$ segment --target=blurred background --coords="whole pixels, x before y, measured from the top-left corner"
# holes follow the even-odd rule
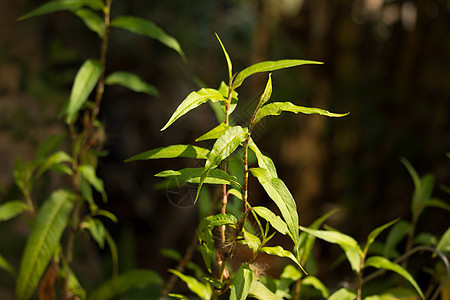
[[[298,105],[313,106],[340,113],[351,112],[347,117],[334,119],[285,113],[280,117],[269,118],[255,130],[255,140],[262,151],[272,157],[283,180],[290,189],[298,204],[301,225],[306,226],[318,217],[336,207],[341,210],[327,223],[362,242],[371,229],[399,217],[409,220],[413,182],[399,158],[407,158],[421,175],[432,172],[436,181],[434,195],[448,201],[448,196],[439,189],[440,184],[450,185],[450,160],[446,155],[450,150],[450,0],[364,0],[342,1],[310,0],[220,0],[169,1],[115,0],[111,15],[131,15],[150,19],[179,41],[187,57],[186,63],[173,51],[153,40],[114,28],[111,32],[106,72],[125,70],[135,72],[159,89],[159,97],[131,92],[119,86],[107,87],[100,116],[105,125],[108,155],[100,160],[99,175],[104,179],[109,201],[103,206],[118,216],[119,224],[107,224],[119,246],[121,271],[134,267],[152,268],[167,277],[166,269],[174,266],[174,262],[159,255],[160,248],[172,248],[183,253],[189,244],[198,222],[200,206],[189,203],[189,189],[174,191],[154,188],[160,181],[152,175],[164,170],[195,166],[195,161],[171,160],[124,163],[126,158],[149,149],[176,144],[188,143],[218,124],[211,109],[206,104],[179,120],[163,133],[159,131],[183,99],[200,85],[217,88],[222,80],[227,81],[226,60],[213,33],[218,33],[229,53],[236,72],[258,61],[294,58],[323,61],[324,65],[305,66],[274,72],[272,101],[290,101]],[[17,155],[26,161],[32,159],[37,147],[46,137],[66,131],[63,121],[55,118],[69,94],[75,73],[85,59],[98,56],[100,43],[96,34],[88,30],[79,18],[65,11],[17,23],[18,17],[45,2],[41,0],[1,0],[0,8],[0,203],[21,197],[13,182],[13,166]],[[245,125],[267,79],[267,73],[250,77],[238,91],[241,97],[234,120]],[[3,253],[18,264],[28,227],[20,222],[0,223],[0,242]],[[432,208],[425,211],[417,230],[441,235],[450,225],[447,212]],[[93,279],[108,275],[98,262],[108,262],[108,251],[86,242],[91,251],[81,259],[79,269],[88,268]],[[272,205],[262,188],[251,180],[250,203]],[[44,197],[49,188],[65,183],[59,176],[49,176],[35,193]],[[328,264],[337,257],[324,247],[316,249],[316,254],[322,264]],[[325,274],[331,283],[342,279],[337,272],[335,276]],[[0,272],[0,284],[12,281]],[[23,238],[11,239],[12,234]]]

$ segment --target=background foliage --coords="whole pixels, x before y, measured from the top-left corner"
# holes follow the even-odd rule
[[[437,183],[450,184],[450,164],[444,153],[450,149],[449,97],[450,79],[449,4],[445,1],[374,1],[366,0],[344,1],[262,1],[161,1],[115,0],[116,13],[149,18],[176,37],[186,54],[187,63],[158,43],[116,31],[110,42],[109,70],[132,70],[159,88],[159,97],[130,93],[118,86],[106,91],[103,110],[100,117],[105,122],[107,156],[100,161],[99,171],[108,193],[109,207],[120,219],[119,225],[109,224],[119,244],[121,270],[137,266],[154,269],[164,274],[174,261],[161,259],[159,248],[185,249],[197,225],[198,209],[164,189],[154,190],[157,180],[153,176],[164,162],[123,163],[124,159],[144,150],[177,143],[189,142],[209,129],[216,122],[206,106],[198,109],[189,119],[174,125],[163,135],[159,130],[188,91],[197,90],[201,79],[206,86],[216,86],[227,72],[213,33],[218,32],[232,56],[237,71],[257,61],[297,57],[327,62],[322,66],[273,74],[277,83],[273,99],[289,100],[302,95],[301,103],[334,111],[352,111],[346,118],[329,120],[318,116],[299,117],[294,115],[272,120],[254,132],[262,138],[257,142],[277,163],[278,171],[296,200],[300,210],[300,224],[307,225],[325,212],[336,206],[342,209],[327,223],[363,241],[371,229],[399,217],[410,219],[410,202],[413,184],[399,157],[405,156],[420,174],[434,173]],[[17,198],[19,192],[13,184],[12,171],[16,155],[20,155],[24,161],[32,157],[37,146],[46,136],[65,130],[54,117],[71,88],[71,81],[79,65],[88,57],[94,56],[99,46],[97,37],[82,25],[82,21],[64,12],[17,23],[16,18],[45,1],[9,0],[0,2],[0,172],[1,202]],[[8,239],[11,232],[25,238],[27,229],[19,222],[0,223],[0,240],[8,258],[23,247],[24,239]],[[90,276],[85,282],[93,284],[108,273],[104,267],[109,262],[95,246],[78,268]],[[422,230],[442,234],[450,223],[443,211],[428,209],[417,224]],[[245,121],[257,102],[259,90],[267,78],[256,76],[245,83],[249,94],[239,95],[248,102],[248,110],[243,104],[239,113]],[[341,253],[324,247],[317,254],[322,264],[327,265]],[[0,272],[0,296],[9,295],[8,276]],[[270,203],[262,190],[251,190],[252,196],[264,204]],[[37,192],[58,184],[58,178],[49,179]],[[341,280],[337,269],[326,281],[333,282]],[[178,160],[173,165],[191,167],[188,161]],[[436,188],[435,194],[441,198],[447,197]],[[281,272],[275,267],[270,272]]]

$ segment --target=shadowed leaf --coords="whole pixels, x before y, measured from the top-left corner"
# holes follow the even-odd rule
[[[104,22],[100,17],[100,16],[91,10],[87,9],[79,9],[74,12],[77,16],[81,18],[87,27],[94,32],[101,38],[103,37],[105,29]]]
[[[33,17],[51,13],[58,11],[68,10],[72,10],[87,6],[93,9],[97,10],[101,10],[104,6],[101,0],[58,0],[56,1],[51,1],[46,3],[42,5],[30,12],[18,18],[19,21],[27,19]]]
[[[121,85],[132,90],[136,92],[143,92],[151,96],[159,95],[157,89],[152,85],[145,82],[138,76],[132,73],[127,72],[123,71],[118,71],[106,76],[105,83],[109,85]]]

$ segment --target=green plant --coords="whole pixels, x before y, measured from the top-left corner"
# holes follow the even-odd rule
[[[306,273],[301,264],[302,244],[307,239],[301,239],[299,232],[299,220],[296,203],[284,182],[279,178],[273,161],[260,150],[252,138],[255,127],[264,117],[279,115],[283,112],[310,114],[318,114],[330,117],[341,117],[347,115],[332,113],[322,109],[299,106],[289,102],[269,102],[272,94],[272,78],[270,73],[264,90],[246,126],[232,125],[232,114],[238,103],[238,95],[236,91],[248,77],[257,73],[268,72],[308,64],[322,64],[314,61],[292,59],[257,63],[233,75],[231,60],[223,44],[217,36],[225,56],[228,68],[228,84],[222,82],[219,89],[205,88],[190,93],[178,107],[165,125],[161,130],[165,130],[177,120],[198,106],[209,101],[218,107],[219,125],[195,140],[198,141],[215,141],[211,150],[202,147],[190,145],[176,145],[150,150],[132,157],[127,161],[183,157],[206,160],[203,167],[164,171],[155,175],[179,184],[193,183],[198,185],[194,203],[198,200],[204,184],[218,185],[222,192],[220,203],[220,213],[216,215],[216,203],[213,202],[210,209],[213,212],[201,220],[197,229],[198,247],[206,266],[207,273],[198,279],[182,273],[180,268],[170,271],[185,282],[196,295],[203,299],[214,299],[229,292],[229,299],[245,299],[248,295],[261,299],[281,299],[281,297],[269,289],[260,278],[255,262],[258,255],[262,253],[287,258],[294,264],[295,268],[289,271],[299,277]],[[263,206],[253,207],[249,199],[249,175],[255,177],[279,209],[281,216]],[[234,250],[239,245],[244,245],[253,253],[249,259],[234,270],[229,266]],[[239,152],[241,156],[242,181],[228,170],[228,160]],[[283,249],[280,245],[272,246],[270,242],[276,233],[289,236],[293,243],[292,250]],[[241,209],[233,213],[227,206],[232,195],[241,202]],[[310,276],[303,282],[322,287],[317,278]],[[249,153],[256,156],[257,166],[249,168]],[[168,294],[181,300],[187,298],[179,294]],[[248,218],[253,218],[256,226],[250,226]],[[167,286],[163,293],[169,292],[171,286]]]
[[[109,247],[113,264],[112,279],[100,286],[90,294],[89,299],[106,299],[141,284],[159,283],[161,279],[156,273],[148,270],[134,270],[119,276],[117,248],[114,241],[103,223],[106,218],[117,223],[117,219],[112,213],[101,208],[102,204],[97,199],[107,201],[107,196],[102,179],[96,176],[99,157],[104,156],[103,146],[105,135],[103,127],[98,118],[104,93],[105,85],[122,85],[134,91],[156,96],[157,92],[155,87],[145,82],[135,74],[123,71],[106,74],[106,60],[110,30],[115,27],[155,39],[177,52],[184,60],[184,53],[176,40],[150,21],[140,18],[128,16],[120,16],[111,20],[111,0],[57,0],[48,2],[18,19],[22,20],[58,11],[68,11],[81,18],[85,25],[99,36],[101,43],[99,58],[86,60],[79,69],[75,77],[70,96],[65,103],[61,113],[69,132],[68,136],[52,136],[41,145],[32,161],[24,162],[18,157],[15,165],[14,176],[17,185],[23,194],[24,200],[10,201],[0,206],[0,221],[8,221],[24,212],[28,212],[31,231],[26,243],[17,275],[14,267],[4,257],[0,255],[0,267],[10,272],[16,279],[15,299],[30,299],[38,288],[40,298],[53,299],[58,295],[65,299],[86,299],[86,291],[81,287],[73,268],[76,237],[83,233],[88,233],[100,248]],[[67,186],[54,191],[44,200],[34,198],[33,188],[36,182],[49,171],[61,173],[69,178]],[[69,145],[69,151],[62,147],[66,140]],[[61,283],[60,288],[54,287],[57,280]]]

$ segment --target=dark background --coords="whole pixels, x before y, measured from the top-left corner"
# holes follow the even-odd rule
[[[152,268],[166,276],[165,270],[175,264],[159,255],[159,248],[174,248],[182,253],[189,243],[198,221],[198,208],[178,197],[186,196],[186,190],[170,191],[154,188],[159,181],[152,176],[162,170],[196,165],[192,161],[170,160],[123,163],[126,158],[149,149],[174,144],[190,143],[217,124],[209,105],[204,105],[176,122],[164,132],[160,130],[177,106],[191,91],[199,89],[198,81],[209,87],[217,88],[222,80],[227,80],[226,61],[214,34],[218,33],[230,54],[235,72],[259,61],[295,58],[323,61],[324,65],[306,66],[274,72],[272,101],[290,101],[298,105],[319,107],[335,112],[351,112],[344,118],[335,119],[284,113],[282,118],[270,118],[256,129],[255,141],[274,160],[280,176],[290,189],[298,205],[301,225],[307,226],[316,218],[335,207],[341,210],[327,223],[363,242],[371,229],[399,217],[409,220],[413,182],[399,158],[406,157],[421,175],[432,172],[436,179],[435,196],[449,200],[437,185],[450,183],[450,159],[445,156],[450,150],[449,100],[450,96],[450,2],[435,0],[401,1],[367,0],[341,1],[310,0],[186,1],[182,0],[162,1],[115,0],[112,9],[113,16],[126,14],[150,19],[179,41],[188,59],[186,63],[173,51],[153,40],[118,29],[112,28],[106,72],[125,70],[135,72],[158,88],[160,95],[154,98],[116,86],[107,88],[100,117],[106,128],[106,145],[109,155],[100,161],[99,174],[104,180],[110,202],[104,206],[119,217],[118,225],[105,221],[118,243],[122,271],[132,267]],[[87,29],[79,18],[67,12],[61,12],[20,22],[15,19],[46,1],[4,0],[0,2],[0,182],[2,202],[21,196],[13,184],[13,164],[18,155],[24,160],[32,159],[36,148],[47,136],[65,131],[63,122],[55,118],[69,94],[75,72],[86,58],[98,57],[100,43],[98,37]],[[3,255],[18,264],[27,228],[20,220],[0,224],[0,248]],[[264,87],[267,74],[253,76],[238,89],[240,97],[236,121],[245,121]],[[83,240],[89,251],[80,258],[80,270],[87,268],[94,279],[107,275],[108,251],[98,251],[96,246]],[[449,226],[448,213],[433,208],[426,210],[418,225],[418,232],[428,231],[440,236]],[[272,205],[256,181],[251,181],[250,203]],[[62,178],[55,176],[45,179],[35,197],[44,196],[48,188],[65,184]],[[335,258],[325,247],[315,251],[325,266]],[[6,278],[0,286],[7,293],[12,280]]]

